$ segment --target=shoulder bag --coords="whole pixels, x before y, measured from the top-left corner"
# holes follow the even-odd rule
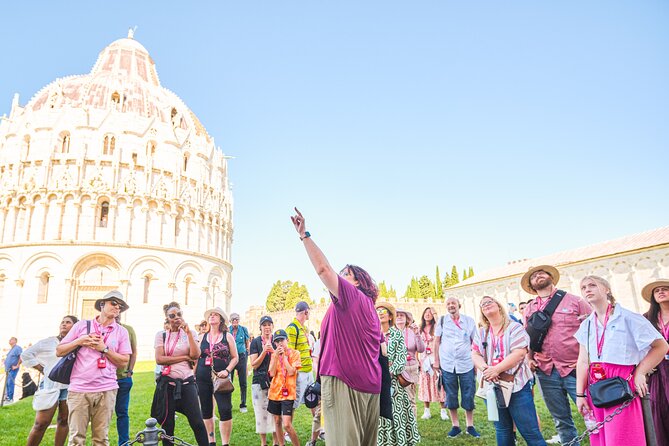
[[[598,408],[607,408],[619,405],[633,399],[636,395],[631,390],[629,382],[633,375],[633,371],[628,378],[624,379],[620,377],[616,377],[599,380],[595,383],[589,384],[588,391],[594,406]],[[588,351],[588,375],[590,368],[590,322],[589,320],[587,333]]]
[[[535,352],[541,352],[544,340],[552,323],[552,316],[554,312],[564,296],[566,295],[566,292],[562,290],[557,290],[555,294],[544,310],[539,310],[534,313],[527,319],[526,330],[530,338],[530,349]]]
[[[70,384],[71,375],[78,351],[80,350],[81,346],[77,346],[74,350],[62,357],[56,365],[50,370],[49,377],[50,380],[64,384]],[[87,326],[87,334],[89,334],[91,321],[87,320],[86,322]]]
[[[213,386],[213,393],[228,394],[234,392],[234,384],[233,384],[229,372],[227,378],[222,378],[217,375],[214,368],[213,345],[210,349],[211,365],[211,375]],[[224,332],[223,336],[223,340],[224,344],[228,345],[227,336],[227,332]]]

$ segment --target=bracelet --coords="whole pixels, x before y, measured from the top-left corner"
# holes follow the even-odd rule
[[[586,398],[586,395],[584,394],[580,394],[576,393],[576,397],[579,397]]]
[[[304,237],[300,237],[300,241],[302,241],[307,238],[310,238],[311,236],[311,234],[307,231],[305,231],[305,233]]]

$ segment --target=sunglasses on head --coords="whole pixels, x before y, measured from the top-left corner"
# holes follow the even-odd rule
[[[179,312],[167,314],[170,319],[173,319],[177,317],[182,317],[183,313],[181,311],[177,311]]]

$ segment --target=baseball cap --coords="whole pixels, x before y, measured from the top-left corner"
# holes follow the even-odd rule
[[[267,315],[261,317],[259,325],[261,325],[261,326],[266,323],[270,323],[273,324],[273,321],[271,317]]]
[[[295,312],[301,312],[309,310],[310,308],[307,302],[303,301],[301,301],[297,303],[295,307]]]
[[[276,330],[273,335],[273,342],[289,338],[285,330],[281,329],[277,330]]]

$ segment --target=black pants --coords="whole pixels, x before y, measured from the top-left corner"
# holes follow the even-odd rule
[[[239,385],[241,394],[240,395],[241,400],[240,404],[240,408],[246,407],[247,381],[247,358],[248,358],[246,353],[240,353],[238,362],[231,374],[231,379],[234,383],[234,374],[237,370],[239,377]]]
[[[209,444],[206,428],[204,424],[199,402],[197,384],[192,382],[181,386],[181,398],[175,402],[174,395],[175,386],[167,384],[167,403],[168,411],[166,420],[161,426],[169,436],[173,436],[175,427],[175,412],[177,411],[185,415],[195,436],[198,446],[208,446]],[[163,439],[163,446],[172,446],[173,442]]]
[[[218,408],[219,420],[222,421],[227,421],[232,419],[232,403],[231,401],[232,393],[225,394],[217,393],[213,393],[213,383],[210,381],[202,380],[198,382],[197,388],[202,415],[203,419],[208,419],[213,418],[213,399],[215,399]]]

